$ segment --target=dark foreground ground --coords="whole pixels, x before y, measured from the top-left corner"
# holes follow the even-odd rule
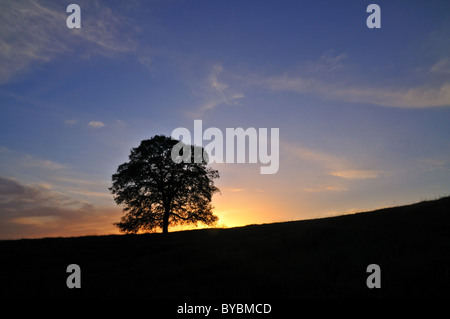
[[[121,235],[0,241],[0,292],[2,296],[42,298],[86,297],[175,298],[183,299],[202,298],[247,298],[265,300],[269,298],[403,298],[416,297],[423,298],[450,298],[450,196],[438,200],[358,214],[322,219],[249,226],[239,228],[199,230],[171,233],[165,237],[160,234],[136,235]],[[69,289],[66,285],[68,264],[78,264],[81,268],[81,289]],[[378,264],[381,269],[381,289],[369,289],[365,282],[370,274],[365,271],[369,264]]]

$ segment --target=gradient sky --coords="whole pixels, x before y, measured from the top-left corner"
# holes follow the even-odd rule
[[[213,164],[222,176],[216,183],[222,192],[212,198],[220,225],[224,227],[331,216],[436,198],[450,193],[450,1],[444,1],[129,1],[10,1],[0,3],[0,238],[30,238],[48,236],[70,236],[119,233],[113,225],[123,214],[107,189],[118,166],[127,160],[131,148],[157,134],[169,135],[177,127],[193,128],[194,119],[202,119],[204,128],[280,128],[280,168],[276,175],[260,175],[259,164]],[[81,29],[68,29],[66,8],[71,2],[81,6]],[[381,29],[368,29],[366,8],[373,2],[381,7]]]

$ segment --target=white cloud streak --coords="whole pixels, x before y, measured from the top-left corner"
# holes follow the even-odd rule
[[[359,179],[369,179],[378,178],[382,172],[377,170],[355,170],[349,169],[351,170],[343,170],[330,172],[330,175],[352,180]]]
[[[305,188],[303,189],[304,191],[316,193],[317,192],[336,192],[347,191],[348,189],[348,188],[340,186],[333,185],[330,185],[326,186],[321,186],[313,188]]]
[[[446,74],[450,74],[450,58],[446,57],[441,59],[431,66],[430,71],[434,73]]]
[[[444,106],[450,106],[450,82],[446,82],[437,87],[420,86],[402,89],[361,87],[355,86],[343,86],[337,83],[330,83],[322,81],[318,79],[296,76],[272,76],[265,79],[261,80],[261,84],[270,89],[276,91],[291,91],[299,93],[312,94],[316,94],[328,99],[332,99],[356,103],[366,103],[384,106],[407,108],[422,108]]]
[[[404,108],[426,108],[450,106],[450,82],[447,76],[450,69],[450,60],[446,57],[440,59],[425,71],[431,80],[426,83],[408,87],[401,83],[396,86],[370,86],[355,82],[354,77],[350,72],[354,72],[355,67],[347,62],[350,58],[346,53],[337,54],[331,51],[322,55],[315,61],[304,62],[300,67],[292,68],[292,71],[279,74],[235,74],[233,78],[239,80],[232,85],[242,87],[251,87],[264,88],[271,91],[290,92],[320,96],[325,99],[357,103],[367,103],[382,106]]]
[[[103,122],[99,121],[91,121],[87,124],[91,127],[94,128],[100,128],[105,126],[105,124]]]
[[[44,0],[26,0],[20,1],[4,0],[0,12],[0,84],[9,82],[16,76],[28,70],[34,65],[48,62],[62,55],[76,52],[84,58],[88,58],[92,55],[101,55],[109,57],[113,57],[119,54],[132,53],[136,55],[138,61],[148,67],[151,60],[147,48],[142,48],[139,43],[125,31],[133,28],[132,23],[106,6],[102,5],[97,1],[90,1],[83,4],[82,11],[82,27],[78,29],[69,29],[66,25],[67,14],[64,5]]]
[[[204,100],[200,107],[195,111],[191,113],[191,117],[197,117],[202,115],[206,112],[215,108],[222,104],[230,106],[234,106],[239,105],[239,102],[246,97],[244,93],[240,92],[236,92],[229,84],[222,80],[220,78],[224,70],[223,66],[220,64],[215,64],[213,67],[211,72],[207,79],[206,84],[201,87],[196,93],[200,98]]]
[[[66,126],[73,126],[77,124],[77,121],[72,119],[73,120],[65,120],[64,123]]]
[[[341,178],[347,180],[355,180],[374,179],[386,175],[386,173],[381,170],[377,170],[359,169],[357,164],[353,163],[346,159],[323,152],[311,149],[295,143],[284,143],[283,148],[285,153],[318,166],[320,170],[326,175]],[[347,190],[343,187],[340,187],[327,185],[316,188],[312,188],[308,190],[326,190],[330,191]]]

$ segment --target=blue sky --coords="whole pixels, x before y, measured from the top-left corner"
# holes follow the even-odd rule
[[[257,164],[214,164],[221,174],[217,184],[222,192],[212,198],[221,227],[247,224],[321,217],[407,203],[449,194],[450,181],[450,4],[446,1],[76,1],[81,9],[81,29],[68,29],[66,7],[75,1],[3,1],[0,17],[0,238],[9,238],[101,234],[118,232],[112,225],[122,214],[107,190],[118,165],[126,161],[131,148],[156,134],[170,135],[176,127],[193,128],[194,119],[202,119],[204,128],[280,128],[280,168],[276,175],[260,175]],[[368,29],[366,8],[372,2],[381,7],[381,29]]]

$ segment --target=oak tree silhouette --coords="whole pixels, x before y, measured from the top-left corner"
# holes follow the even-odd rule
[[[124,210],[126,214],[115,224],[122,232],[135,233],[141,230],[153,232],[162,229],[162,233],[167,233],[169,226],[188,224],[196,225],[201,222],[207,225],[213,225],[219,218],[212,213],[211,199],[214,193],[220,190],[214,186],[214,179],[219,177],[218,171],[206,166],[208,161],[207,155],[203,148],[184,144],[177,160],[172,160],[171,153],[174,146],[181,142],[162,135],[156,135],[150,139],[142,141],[139,147],[132,149],[128,162],[121,164],[112,176],[112,185],[109,189],[113,195],[116,203],[125,206]],[[181,162],[180,158],[186,159]]]

